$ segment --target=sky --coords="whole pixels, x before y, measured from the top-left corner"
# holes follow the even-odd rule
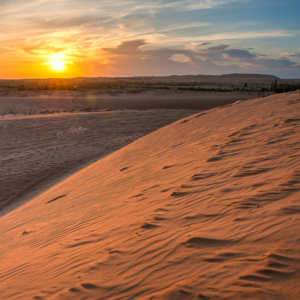
[[[133,0],[0,0],[0,79],[37,78],[155,76],[198,74],[218,75],[232,73],[247,73],[270,74],[289,79],[300,78],[300,0],[294,0]]]

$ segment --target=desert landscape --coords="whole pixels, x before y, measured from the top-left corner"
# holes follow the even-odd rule
[[[192,109],[200,110],[207,109],[241,100],[245,100],[274,94],[270,87],[277,77],[270,75],[245,74],[237,76],[237,73],[219,76],[183,76],[116,78],[84,78],[62,79],[16,80],[1,80],[0,85],[0,116],[11,115],[32,115],[42,113],[46,114],[64,112],[80,112],[97,111],[105,109]],[[279,80],[279,85],[293,84],[298,87],[300,80]]]
[[[299,299],[300,251],[299,227],[300,223],[299,184],[299,121],[300,93],[293,92],[257,98],[200,112],[185,110],[106,111],[85,113],[67,113],[27,116],[3,116],[0,124],[7,137],[2,140],[2,167],[6,170],[2,182],[2,195],[6,200],[2,203],[0,256],[1,262],[1,299]],[[93,126],[98,128],[101,134],[92,130]]]
[[[300,1],[218,0],[122,0],[118,1],[94,0],[55,0],[11,1],[1,0],[0,5],[0,136],[0,300],[300,300],[300,42],[299,19]]]

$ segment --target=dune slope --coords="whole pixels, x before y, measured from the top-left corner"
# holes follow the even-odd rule
[[[0,253],[0,299],[284,299],[299,299],[300,259],[300,94],[283,94],[249,101],[197,114],[176,122],[144,137],[85,169],[13,212],[1,218]]]

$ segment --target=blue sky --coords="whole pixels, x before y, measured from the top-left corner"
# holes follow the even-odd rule
[[[124,76],[190,74],[220,74],[237,72],[244,73],[264,73],[276,75],[282,78],[300,78],[300,23],[299,19],[300,1],[290,0],[285,1],[273,0],[188,0],[184,1],[162,0],[143,1],[135,0],[110,1],[106,0],[31,0],[0,0],[0,67],[0,77],[49,77],[60,74],[45,74],[45,67],[54,60],[62,61],[66,65],[65,76]],[[35,70],[31,74],[27,69]]]

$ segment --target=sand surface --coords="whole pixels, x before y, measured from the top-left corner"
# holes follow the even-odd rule
[[[114,111],[90,113],[58,114],[27,116],[18,116],[8,115],[0,119],[0,164],[1,168],[0,187],[0,216],[25,201],[31,199],[42,191],[60,180],[111,153],[131,143],[135,140],[145,135],[177,120],[195,113],[195,110],[148,110],[146,111]]]
[[[233,93],[229,92],[224,93],[218,92],[201,92],[179,91],[168,90],[164,91],[144,91],[143,93],[131,94],[130,93],[122,94],[118,93],[114,95],[112,90],[111,95],[105,94],[97,94],[102,90],[86,91],[73,93],[65,91],[46,91],[40,92],[22,92],[27,97],[21,97],[21,91],[18,96],[0,97],[0,118],[4,113],[4,116],[11,114],[29,114],[80,111],[87,109],[97,110],[106,108],[117,109],[192,109],[201,110],[210,109],[219,106],[235,102],[239,100],[246,100],[256,98],[259,93],[249,92],[237,92]]]
[[[212,110],[187,117],[148,135],[119,150],[79,172],[23,206],[1,218],[0,239],[0,299],[210,299],[299,299],[300,261],[300,93],[277,95]]]

